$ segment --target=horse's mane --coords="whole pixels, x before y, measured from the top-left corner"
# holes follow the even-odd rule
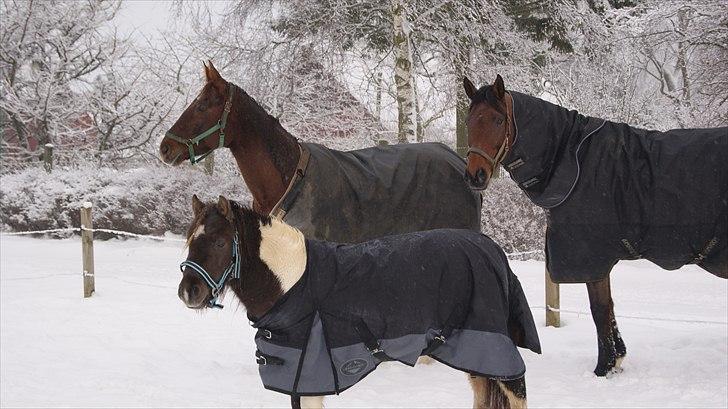
[[[262,138],[268,152],[271,156],[273,164],[276,169],[280,174],[285,183],[287,183],[286,176],[291,175],[295,169],[297,161],[290,158],[297,158],[298,145],[298,141],[282,126],[277,118],[271,115],[253,98],[242,89],[230,81],[231,86],[235,87],[237,97],[244,101],[244,105],[240,107],[240,111],[244,116],[243,121],[251,126],[260,132],[259,136]]]

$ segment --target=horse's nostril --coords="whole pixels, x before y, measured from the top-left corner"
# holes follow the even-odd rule
[[[163,154],[167,154],[169,150],[169,146],[167,144],[163,144],[160,148],[160,152]]]
[[[199,286],[197,285],[192,285],[189,290],[190,294],[191,297],[195,297],[199,294],[200,290]]]
[[[486,177],[486,176],[485,172],[483,168],[480,168],[476,173],[475,178],[478,184],[482,184],[485,183]]]

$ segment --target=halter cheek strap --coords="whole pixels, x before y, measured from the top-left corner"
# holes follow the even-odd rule
[[[225,136],[224,131],[231,108],[234,91],[233,83],[228,83],[228,98],[225,104],[221,118],[215,125],[204,132],[198,135],[193,138],[187,139],[182,138],[170,132],[166,132],[165,137],[173,140],[187,146],[189,151],[189,159],[192,164],[198,163],[214,151],[215,149],[224,147]],[[219,142],[217,147],[212,149],[201,155],[195,156],[194,151],[194,147],[218,130],[219,132]]]
[[[240,272],[241,260],[238,248],[238,236],[236,231],[233,239],[232,246],[232,259],[231,263],[224,271],[221,277],[217,282],[212,277],[202,266],[191,260],[185,260],[180,265],[180,269],[183,273],[186,266],[199,274],[203,279],[211,290],[212,297],[208,303],[208,307],[223,309],[222,305],[217,303],[217,299],[227,280],[231,278],[240,279]]]

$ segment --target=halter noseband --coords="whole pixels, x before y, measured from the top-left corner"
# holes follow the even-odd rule
[[[482,149],[475,147],[469,147],[466,153],[466,157],[472,153],[476,154],[486,159],[491,165],[493,170],[491,177],[497,177],[499,173],[501,163],[509,151],[510,133],[510,114],[508,113],[507,104],[506,105],[506,117],[505,124],[506,128],[504,141],[496,153],[495,157],[492,157]]]
[[[225,136],[224,131],[227,122],[227,118],[231,110],[234,88],[233,84],[229,81],[228,86],[229,90],[228,95],[221,118],[216,124],[204,132],[198,135],[193,138],[187,139],[182,138],[168,131],[165,135],[165,138],[169,138],[187,146],[189,151],[189,159],[192,164],[198,163],[210,154],[216,149],[224,147],[224,140]],[[195,156],[194,151],[194,146],[197,145],[218,130],[219,132],[219,142],[218,146],[199,156]]]
[[[211,308],[218,308],[223,309],[222,305],[217,303],[217,299],[227,280],[231,278],[240,279],[240,272],[241,262],[240,253],[238,249],[238,235],[236,231],[233,239],[232,246],[232,259],[231,264],[227,267],[218,281],[215,281],[209,273],[201,266],[195,262],[190,260],[183,261],[180,265],[180,269],[183,273],[185,267],[189,267],[200,275],[211,289],[212,297],[207,304]]]

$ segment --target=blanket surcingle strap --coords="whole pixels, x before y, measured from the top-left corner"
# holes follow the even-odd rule
[[[467,373],[505,380],[516,379],[524,375],[525,367],[516,345],[540,353],[538,336],[529,307],[519,281],[510,269],[505,254],[493,241],[480,233],[467,230],[440,229],[386,237],[358,244],[342,244],[306,239],[307,266],[300,280],[262,317],[250,317],[252,324],[258,331],[255,337],[260,375],[265,388],[296,396],[336,394],[350,388],[384,361],[398,361],[413,367],[420,355],[428,355],[449,366]]]

